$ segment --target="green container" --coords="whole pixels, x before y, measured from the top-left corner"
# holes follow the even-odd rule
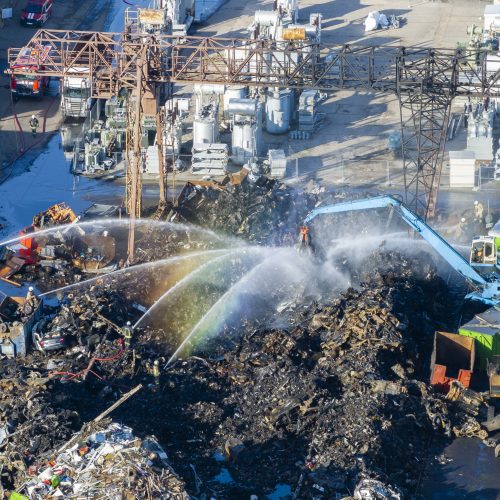
[[[500,354],[500,311],[492,307],[484,312],[476,315],[473,319],[459,328],[458,333],[464,336],[475,338],[476,362],[476,367],[480,370],[486,370],[487,361],[491,356]]]

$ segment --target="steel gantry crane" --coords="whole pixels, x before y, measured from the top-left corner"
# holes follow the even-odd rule
[[[400,103],[406,204],[425,219],[434,213],[451,105],[454,96],[462,95],[479,97],[500,95],[500,71],[488,73],[485,59],[469,49],[439,49],[416,47],[403,47],[330,46],[308,41],[286,41],[165,35],[137,33],[102,33],[43,29],[36,32],[28,44],[37,74],[61,78],[68,76],[90,78],[92,98],[105,98],[126,94],[130,96],[128,108],[127,167],[127,207],[130,217],[129,257],[133,258],[135,218],[140,217],[142,164],[140,141],[143,116],[157,117],[161,126],[160,105],[173,83],[186,84],[198,83],[323,90],[353,89],[361,91],[391,93],[397,95]],[[27,73],[17,62],[22,49],[10,48],[8,55],[10,74]],[[160,203],[165,202],[165,160],[160,154]],[[36,65],[37,54],[44,53],[44,59]]]

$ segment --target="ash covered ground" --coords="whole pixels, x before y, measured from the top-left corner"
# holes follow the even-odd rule
[[[312,229],[315,254],[298,254],[294,249],[297,228],[311,207],[336,200],[331,195],[299,193],[274,181],[265,180],[256,185],[247,183],[220,191],[195,187],[182,203],[168,213],[168,222],[143,227],[139,239],[136,265],[90,281],[69,265],[30,268],[24,276],[44,291],[78,282],[77,286],[62,290],[51,317],[65,332],[68,344],[64,350],[30,353],[25,359],[1,360],[0,428],[5,430],[0,446],[1,486],[6,490],[18,488],[55,454],[55,450],[137,384],[144,387],[111,414],[114,421],[130,427],[141,439],[153,434],[167,453],[169,463],[177,476],[174,490],[167,485],[158,498],[187,494],[195,498],[247,498],[274,494],[296,498],[335,498],[359,494],[359,484],[380,489],[382,498],[419,496],[421,482],[434,458],[429,456],[429,445],[444,447],[454,436],[475,436],[491,447],[492,460],[497,442],[478,425],[486,408],[480,397],[459,389],[450,400],[428,386],[430,356],[434,331],[456,328],[457,313],[463,302],[438,274],[434,257],[418,244],[408,243],[400,225],[380,212],[321,219]],[[130,341],[124,339],[120,328],[128,321],[138,324]],[[119,241],[124,228],[109,228]],[[149,477],[160,483],[162,475],[152,471]],[[139,305],[153,310],[144,319]],[[138,498],[146,490],[129,486]],[[386,232],[397,236],[380,238]]]

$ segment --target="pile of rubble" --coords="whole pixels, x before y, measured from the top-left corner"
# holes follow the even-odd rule
[[[0,385],[0,488],[11,489],[18,485],[19,476],[27,472],[30,466],[36,463],[38,457],[70,438],[81,425],[80,418],[77,412],[58,408],[54,403],[53,395],[51,391],[53,384],[45,370],[41,370],[36,367],[22,366],[15,361],[4,358],[0,363],[1,376]]]
[[[65,320],[73,326],[73,347],[51,354],[50,359],[37,352],[23,361],[6,362],[17,379],[27,365],[45,385],[42,404],[11,398],[6,415],[24,414],[29,406],[44,424],[22,432],[26,419],[8,426],[8,449],[23,454],[23,466],[9,472],[4,466],[2,480],[5,488],[19,483],[25,471],[46,452],[70,436],[81,420],[90,421],[139,381],[147,387],[114,411],[115,418],[132,428],[138,436],[157,435],[190,493],[221,496],[266,495],[282,484],[299,498],[328,498],[370,485],[407,495],[417,493],[431,438],[435,443],[454,435],[478,436],[490,447],[497,444],[478,423],[485,404],[471,392],[456,388],[451,399],[435,393],[428,385],[428,353],[442,310],[435,307],[436,297],[447,306],[446,286],[423,258],[408,259],[396,253],[377,252],[365,260],[353,275],[359,284],[329,302],[308,304],[298,300],[288,313],[289,328],[268,328],[249,323],[226,330],[208,347],[204,358],[194,356],[164,368],[169,352],[164,330],[138,329],[128,347],[124,345],[120,327],[131,316],[126,293],[119,296],[106,286],[96,286],[85,293],[68,297],[64,307]],[[63,488],[78,483],[71,468],[70,480],[61,481]],[[26,455],[38,439],[44,444]]]
[[[451,401],[436,393],[424,382],[428,377],[419,346],[430,341],[434,323],[433,295],[424,293],[423,288],[443,289],[443,283],[423,266],[410,268],[401,256],[392,254],[392,263],[404,271],[401,278],[380,268],[373,271],[374,278],[357,290],[351,289],[329,304],[310,307],[301,306],[296,314],[293,327],[287,330],[247,329],[238,345],[226,352],[222,361],[206,360],[206,366],[196,361],[175,365],[166,376],[172,387],[182,384],[179,379],[182,373],[188,373],[199,382],[206,378],[205,386],[212,396],[205,394],[203,400],[184,406],[185,417],[190,423],[190,438],[207,451],[198,460],[197,474],[205,481],[206,493],[226,495],[230,492],[269,494],[278,482],[290,485],[297,498],[329,498],[352,491],[361,479],[377,479],[409,495],[416,493],[427,458],[429,440],[454,435],[466,435],[465,429],[476,423],[475,434],[491,447],[497,443],[485,435],[476,418],[484,406],[480,399]],[[226,452],[228,479],[224,484],[213,483],[214,467],[206,462],[208,458],[221,451]],[[189,460],[197,462],[191,454]]]
[[[170,467],[166,454],[154,438],[138,439],[128,427],[112,423],[89,435],[70,440],[45,464],[32,466],[26,475],[25,482],[19,491],[23,496],[17,497],[33,500],[48,498],[106,498],[111,499],[134,498],[176,498],[180,500],[188,498],[183,485]]]
[[[223,189],[201,186],[190,186],[179,200],[179,206],[170,216],[172,220],[185,220],[204,227],[208,227],[223,234],[240,235],[250,242],[261,244],[283,244],[289,236],[295,242],[297,228],[315,203],[315,197],[299,193],[294,189],[276,180],[261,177],[257,183],[246,181],[240,184],[227,184]]]

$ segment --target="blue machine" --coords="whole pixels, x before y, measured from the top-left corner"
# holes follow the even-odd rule
[[[417,232],[461,275],[474,287],[475,291],[468,294],[466,298],[477,300],[489,305],[500,305],[500,281],[496,275],[486,278],[478,273],[450,244],[437,233],[421,218],[405,206],[402,202],[391,196],[380,196],[374,198],[351,201],[315,208],[307,216],[303,224],[307,225],[319,215],[341,213],[345,212],[390,207],[413,229]]]

